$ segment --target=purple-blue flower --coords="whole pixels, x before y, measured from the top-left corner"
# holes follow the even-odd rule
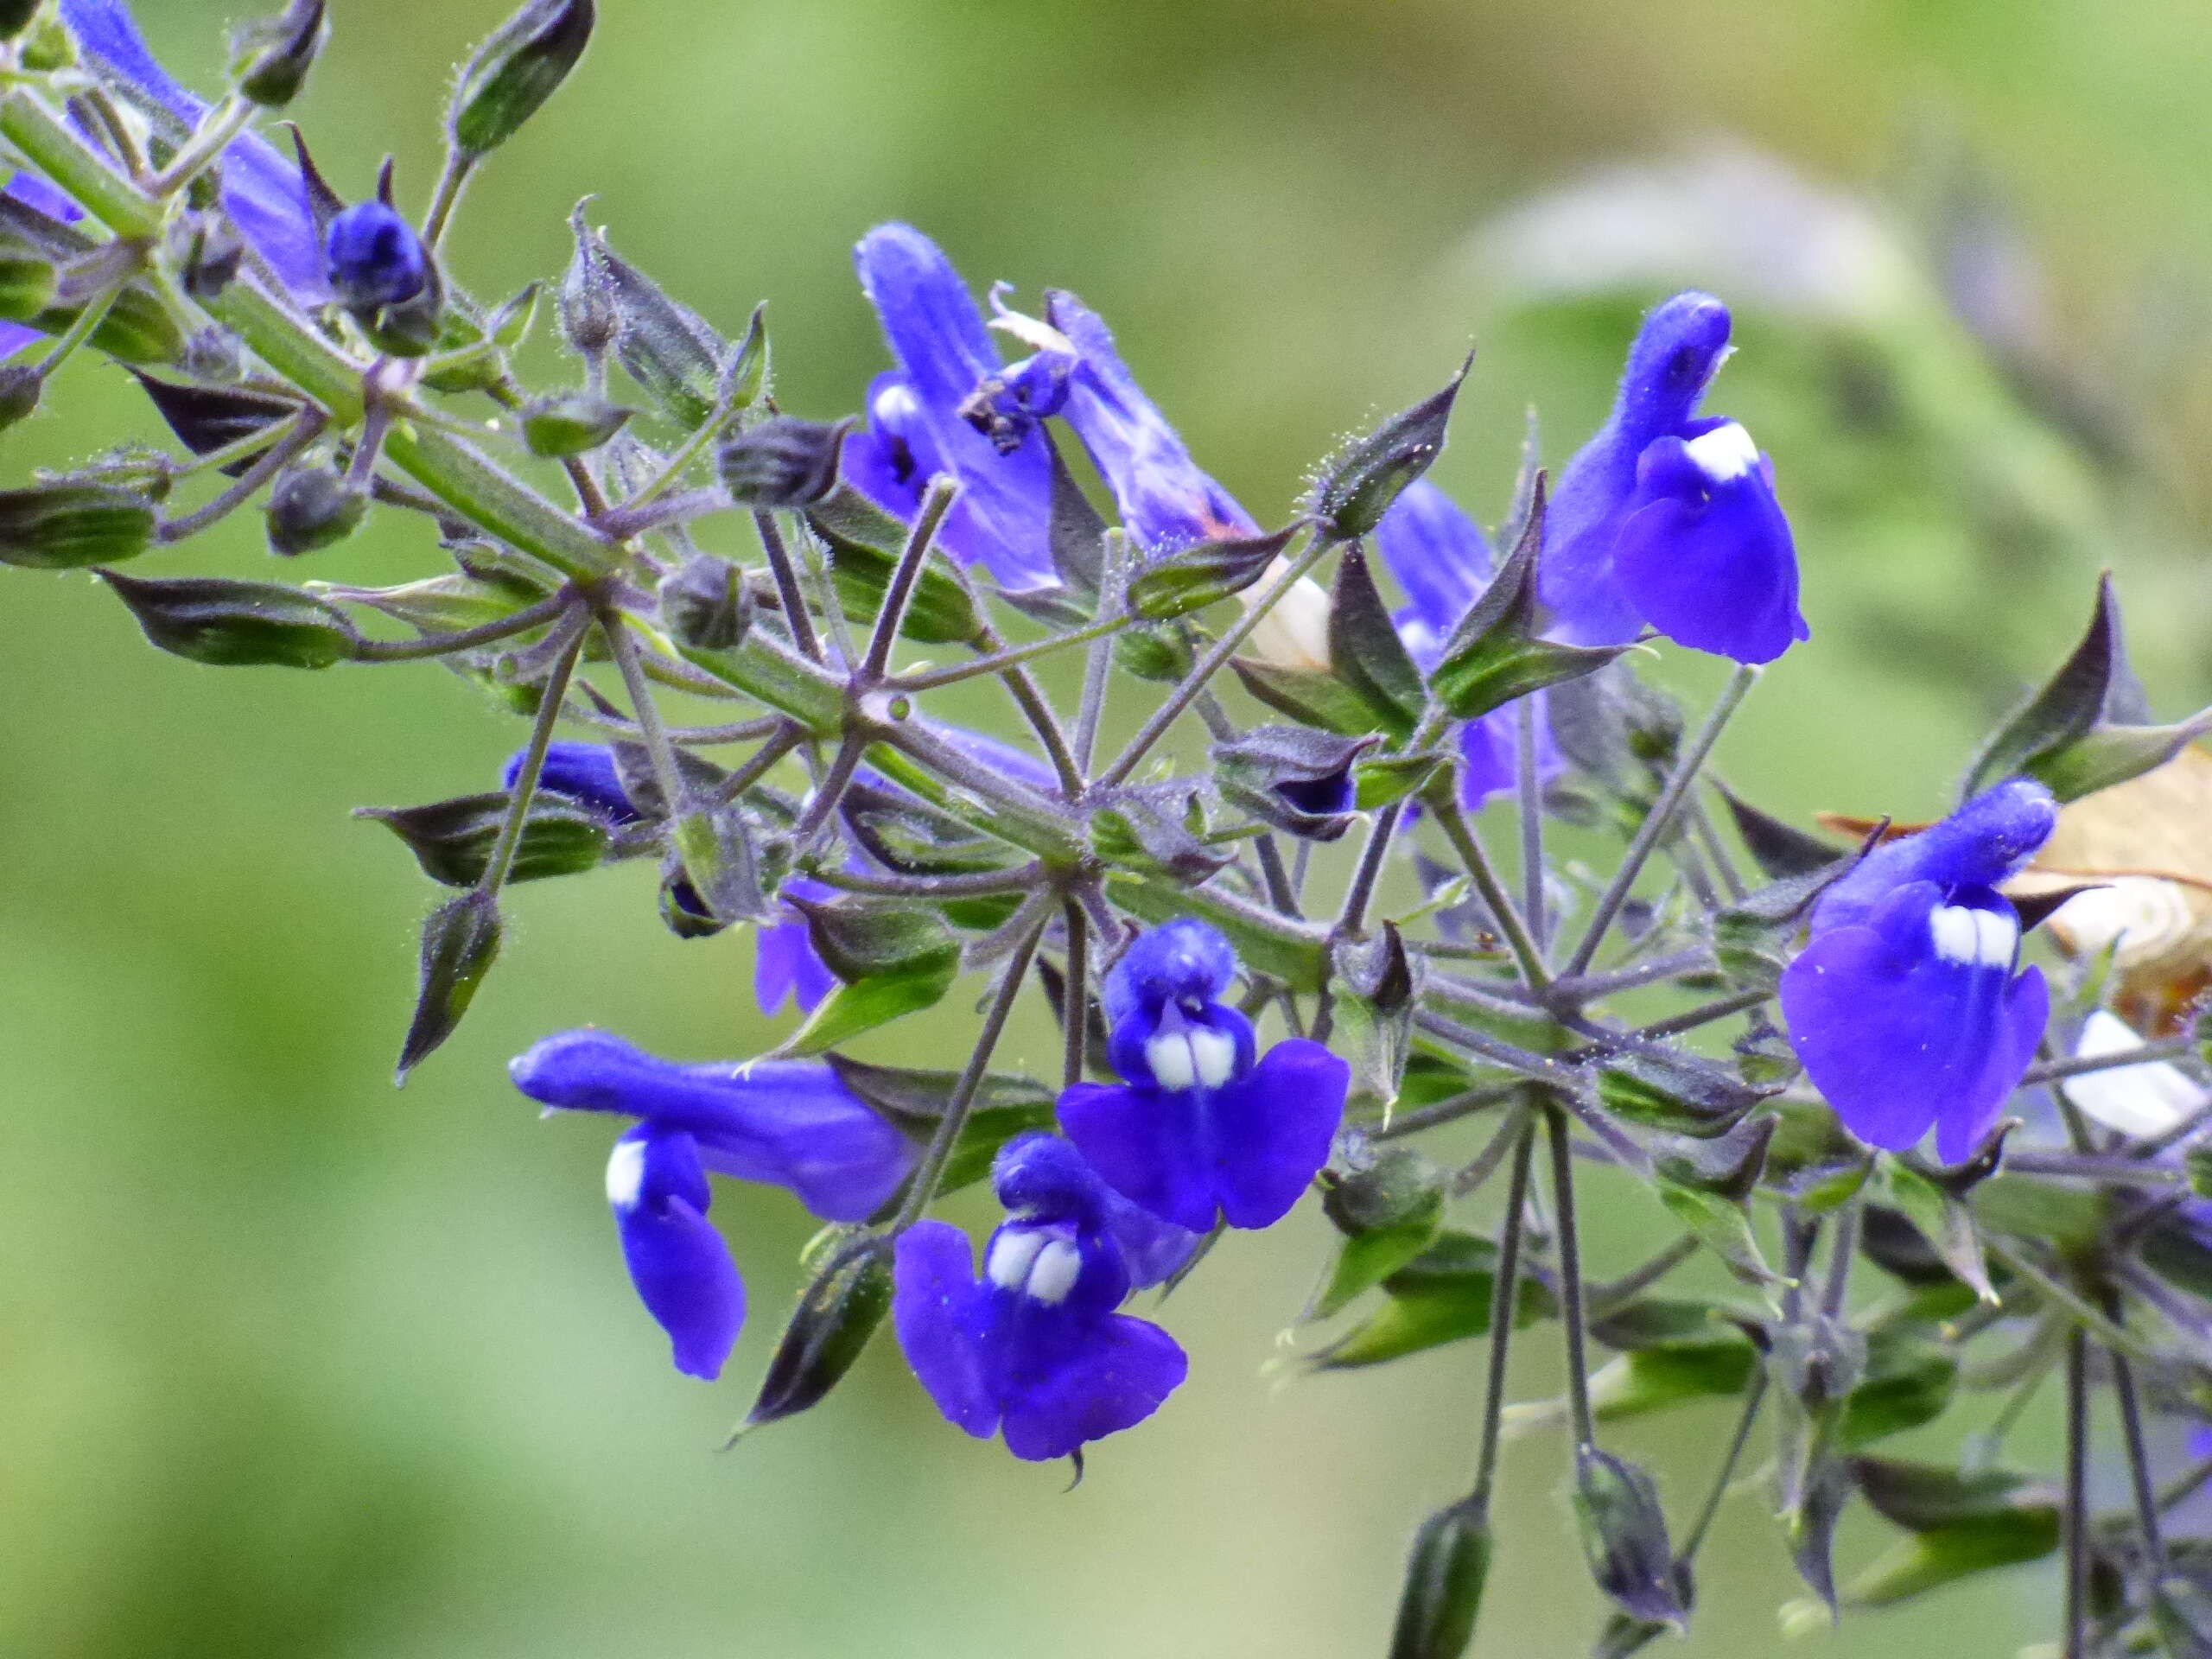
[[[921,1221],[899,1237],[896,1249],[893,1322],[908,1363],[944,1417],[977,1439],[1001,1432],[1009,1452],[1026,1459],[1046,1460],[1074,1454],[1087,1442],[1131,1427],[1151,1414],[1186,1376],[1188,1361],[1174,1340],[1157,1326],[1116,1312],[1132,1287],[1131,1270],[1111,1221],[1113,1196],[1067,1141],[1039,1134],[1007,1144],[994,1167],[995,1191],[1010,1214],[986,1244],[979,1281],[968,1236],[948,1223]]]
[[[826,1064],[781,1061],[686,1065],[661,1059],[610,1033],[585,1028],[548,1038],[511,1063],[510,1074],[519,1090],[552,1109],[615,1113],[639,1120],[616,1144],[607,1168],[607,1189],[625,1256],[640,1299],[670,1337],[675,1365],[688,1374],[710,1379],[718,1375],[743,1321],[744,1290],[724,1244],[706,1217],[709,1172],[785,1187],[825,1221],[857,1222],[874,1215],[895,1192],[917,1162],[916,1148],[903,1134],[848,1090]]]
[[[1611,644],[1634,639],[1646,624],[1686,645],[1750,664],[1771,661],[1809,633],[1797,607],[1798,575],[1792,534],[1774,494],[1772,465],[1737,422],[1697,413],[1698,404],[1728,350],[1732,319],[1725,304],[1707,294],[1679,294],[1649,313],[1632,346],[1614,407],[1604,426],[1564,469],[1552,499],[1539,589],[1558,637],[1574,644]]]
[[[1209,1230],[1220,1213],[1232,1227],[1264,1228],[1286,1215],[1325,1161],[1344,1106],[1350,1067],[1318,1043],[1299,1039],[1282,1041],[1257,1058],[1252,1027],[1240,1012],[1219,1001],[1237,970],[1229,942],[1205,923],[1179,918],[1143,934],[1106,976],[1103,988],[1112,1063],[1125,1082],[1115,1084],[1074,1084],[1060,1096],[1059,1117],[1065,1133],[1109,1186],[1159,1217],[1194,1231]]]
[[[1493,568],[1493,552],[1479,524],[1425,477],[1407,486],[1375,527],[1375,543],[1411,602],[1393,617],[1401,638],[1413,660],[1426,672],[1434,666],[1450,634],[1484,589]],[[1517,785],[1518,711],[1510,706],[1460,725],[1461,798],[1471,808],[1478,808],[1494,796],[1513,790]],[[1555,776],[1565,768],[1539,691],[1536,697],[1535,760],[1540,782]]]
[[[774,1016],[788,996],[801,1013],[810,1014],[836,985],[836,978],[814,949],[810,924],[791,905],[779,903],[776,921],[757,927],[754,986],[756,1001],[763,1015]],[[810,878],[795,877],[785,881],[780,893],[811,901],[827,901],[836,897],[836,890]]]
[[[372,198],[344,209],[331,220],[325,240],[327,276],[333,294],[341,304],[359,311],[404,303],[421,293],[429,278],[429,256],[417,232],[388,202]]]
[[[1996,887],[2024,865],[2050,836],[2056,822],[2056,804],[2041,784],[2016,779],[1993,787],[1928,830],[1881,847],[1827,892],[1812,912],[1809,944],[1783,973],[1779,993],[1792,1041],[1808,1076],[1854,1135],[1877,1147],[1903,1151],[1936,1127],[1937,1155],[1945,1164],[1964,1161],[1987,1132],[2032,1058],[2048,1020],[2049,994],[2039,968],[2018,972],[2019,917]]]
[[[589,806],[616,826],[640,822],[643,817],[625,791],[613,751],[607,745],[556,740],[548,745],[539,776],[539,788]],[[510,756],[502,770],[502,785],[512,790],[528,753],[525,748]]]
[[[1001,373],[1003,363],[970,292],[942,250],[911,226],[891,223],[871,231],[855,248],[855,264],[864,292],[877,312],[898,367],[872,385],[866,423],[848,438],[842,460],[844,475],[886,511],[910,518],[931,477],[950,474],[963,487],[938,533],[939,543],[961,563],[981,563],[1007,589],[1023,590],[1052,584],[1057,579],[1048,548],[1052,467],[1042,445],[1025,444],[1003,451],[963,413],[980,385]]]
[[[303,303],[315,305],[328,298],[322,249],[299,168],[257,135],[247,133],[232,141],[223,152],[222,204],[240,232],[283,284]],[[60,15],[93,63],[141,99],[189,128],[197,126],[207,111],[207,105],[179,85],[155,60],[121,0],[61,0]]]

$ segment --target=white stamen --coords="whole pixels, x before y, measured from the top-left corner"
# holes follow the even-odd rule
[[[1198,1084],[1212,1090],[1226,1084],[1233,1070],[1236,1046],[1231,1035],[1205,1027],[1192,1027],[1188,1039]]]
[[[1020,1290],[1028,1283],[1033,1264],[1050,1241],[1044,1232],[1026,1229],[1001,1230],[990,1244],[986,1266],[986,1275],[993,1285],[1007,1290]]]
[[[2065,1080],[2062,1086],[2066,1096],[2086,1114],[2103,1124],[2133,1136],[2148,1138],[2166,1133],[2186,1121],[2205,1104],[2205,1092],[2173,1065],[2153,1061],[2085,1074]],[[2130,1052],[2141,1045],[2142,1038],[2126,1022],[2109,1012],[2099,1009],[2086,1020],[2075,1052],[2082,1058],[2098,1058]]]
[[[1001,331],[1036,350],[1054,352],[1072,357],[1080,355],[1074,344],[1065,334],[1040,320],[1019,313],[1008,311],[989,319],[987,327]]]
[[[1934,948],[1939,958],[1962,964],[1974,964],[1979,958],[1980,932],[1973,912],[1963,906],[1941,906],[1930,912],[1929,925]]]
[[[1720,485],[1745,476],[1758,463],[1758,448],[1742,424],[1731,421],[1688,442],[1685,447],[1688,456],[1712,485]]]
[[[1197,1060],[1185,1032],[1179,1030],[1155,1034],[1145,1046],[1145,1055],[1158,1087],[1172,1092],[1192,1089],[1197,1079]]]
[[[638,1205],[645,1172],[646,1149],[642,1141],[618,1140],[609,1158],[606,1172],[606,1193],[611,1206],[626,1211]]]
[[[1984,910],[1973,911],[1977,941],[1976,959],[1981,966],[2009,971],[2012,965],[2018,941],[2018,930],[2015,918],[2003,913]]]
[[[1074,1287],[1081,1274],[1082,1257],[1077,1246],[1058,1238],[1045,1241],[1029,1272],[1026,1288],[1029,1298],[1050,1306],[1064,1301]]]

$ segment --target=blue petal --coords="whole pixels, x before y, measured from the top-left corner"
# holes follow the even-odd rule
[[[298,168],[257,135],[248,133],[232,142],[223,156],[223,203],[239,231],[296,296],[308,305],[327,299],[321,246]],[[61,0],[61,16],[86,53],[102,67],[188,125],[196,125],[208,106],[179,85],[156,61],[121,0]]]
[[[2057,823],[2057,806],[2049,790],[2033,779],[2013,779],[1994,785],[1933,826],[1878,848],[1825,893],[1812,916],[1815,938],[1831,929],[1862,923],[1892,891],[1910,882],[1929,881],[1945,890],[1995,887],[2025,865],[2050,838]]]
[[[625,791],[612,749],[606,745],[557,740],[548,746],[540,775],[540,787],[591,806],[618,824],[638,823],[643,818]],[[528,750],[518,750],[507,760],[501,774],[503,787],[512,788]]]
[[[986,733],[938,721],[925,721],[928,732],[976,762],[1034,791],[1057,798],[1062,791],[1057,774],[1047,763]]]
[[[811,930],[804,916],[788,906],[779,906],[779,920],[757,929],[754,983],[756,1002],[764,1014],[775,1015],[788,995],[802,1012],[810,1014],[836,984],[835,977],[813,949]],[[809,900],[826,900],[836,896],[835,889],[809,878],[798,877],[785,881],[782,892]]]
[[[17,171],[7,182],[4,193],[49,218],[73,224],[84,217],[84,210],[71,198],[38,175],[26,171]]]
[[[1072,1222],[1085,1229],[1102,1230],[1118,1250],[1130,1286],[1147,1287],[1173,1276],[1193,1255],[1203,1236],[1158,1218],[1107,1186],[1070,1141],[1052,1135],[1038,1133],[1018,1137],[1002,1148],[993,1166],[994,1188],[1002,1206],[1029,1218]]]
[[[1649,445],[1640,464],[1638,488],[1630,499],[1614,550],[1614,573],[1622,591],[1651,626],[1681,645],[1746,663],[1770,663],[1809,633],[1797,607],[1798,575],[1793,537],[1773,492],[1771,463],[1764,455],[1739,475],[1715,479],[1700,467],[1682,438],[1667,435]]]
[[[864,1220],[893,1195],[916,1160],[915,1148],[907,1138],[846,1089],[825,1064],[795,1061],[680,1065],[652,1056],[613,1034],[586,1028],[549,1038],[510,1064],[512,1078],[524,1093],[553,1108],[621,1113],[693,1135],[705,1166],[721,1173],[786,1187],[824,1220]]]
[[[682,1372],[710,1381],[718,1376],[742,1325],[746,1306],[742,1283],[721,1235],[703,1217],[709,1198],[707,1179],[691,1135],[648,1124],[631,1130],[618,1141],[607,1168],[607,1188],[627,1268],[640,1299],[671,1338],[674,1364]]]
[[[1106,1231],[1120,1249],[1133,1288],[1141,1288],[1166,1281],[1185,1268],[1194,1256],[1206,1235],[1167,1222],[1109,1189],[1107,1195]]]
[[[1004,587],[1020,590],[1057,582],[1048,548],[1052,466],[1043,445],[1025,445],[1004,454],[961,413],[980,385],[1001,371],[1001,360],[971,295],[943,251],[913,228],[893,223],[869,232],[855,251],[863,290],[876,310],[913,403],[916,429],[926,434],[939,467],[954,474],[963,488],[939,533],[939,541],[957,559],[983,563]]]
[[[334,295],[345,306],[365,309],[403,303],[420,294],[428,279],[429,254],[416,230],[387,203],[372,198],[347,208],[333,218],[325,238],[326,274]]]
[[[1550,500],[1545,546],[1539,565],[1539,592],[1559,639],[1582,644],[1617,643],[1635,638],[1643,620],[1613,575],[1613,548],[1637,483],[1638,458],[1660,436],[1685,435],[1705,389],[1726,354],[1732,321],[1726,306],[1711,296],[1692,291],[1675,296],[1649,313],[1632,345],[1616,403],[1604,426],[1563,469]]]
[[[1317,1043],[1294,1039],[1277,1045],[1250,1071],[1216,1090],[1167,1091],[1151,1087],[1077,1084],[1063,1093],[1058,1109],[1063,1128],[1104,1180],[1133,1203],[1178,1227],[1202,1232],[1212,1228],[1217,1209],[1233,1227],[1264,1228],[1287,1213],[1326,1160],[1343,1113],[1350,1067]]]
[[[988,1385],[978,1326],[982,1312],[969,1241],[958,1229],[940,1221],[923,1220],[899,1237],[894,1256],[893,1327],[910,1367],[945,1418],[976,1438],[988,1438],[996,1431],[1000,1414],[997,1399]]]
[[[1071,293],[1052,289],[1047,293],[1046,320],[1075,346],[1079,365],[1068,385],[1065,414],[1115,496],[1122,522],[1141,548],[1149,552],[1203,540],[1257,535],[1259,525],[1218,484],[1199,469],[1179,437],[1129,374],[1103,321]]]
[[[1217,930],[1192,918],[1176,918],[1143,933],[1106,975],[1101,996],[1107,1020],[1115,1027],[1130,1020],[1155,1018],[1167,1002],[1211,1003],[1228,989],[1238,969],[1233,947]]]
[[[930,478],[946,469],[925,427],[914,392],[897,371],[886,371],[870,385],[866,422],[849,435],[842,454],[841,476],[881,508],[905,520],[912,518]]]
[[[1186,1378],[1189,1361],[1173,1338],[1155,1325],[1128,1316],[1110,1314],[1093,1324],[1069,1325],[1065,1346],[1027,1382],[1013,1389],[1004,1404],[1003,1429],[1007,1449],[1020,1459],[1046,1461],[1070,1455],[1084,1444],[1134,1426],[1149,1417]]]
[[[1933,882],[1912,882],[1893,891],[1863,922],[1825,931],[1789,966],[1781,981],[1782,1004],[1792,1041],[1810,1077],[1853,1134],[1872,1145],[1899,1151],[1915,1145],[1932,1124],[1938,1128],[1938,1155],[1946,1162],[1962,1161],[1989,1128],[2034,1056],[2048,1016],[2048,991],[2039,969],[2012,976],[2009,966],[1955,960],[1936,950],[1931,918],[1946,896]],[[2007,905],[2000,912],[2006,925],[2018,929]]]
[[[1494,563],[1491,549],[1479,524],[1425,477],[1408,486],[1385,513],[1373,531],[1376,545],[1395,579],[1412,601],[1410,616],[1421,626],[1416,637],[1439,649],[1486,585]],[[1407,617],[1399,618],[1402,632]]]

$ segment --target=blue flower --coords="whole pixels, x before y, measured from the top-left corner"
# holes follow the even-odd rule
[[[848,437],[842,461],[846,477],[887,511],[910,518],[931,477],[949,472],[963,487],[939,533],[938,541],[957,561],[982,563],[1005,588],[1021,590],[1051,585],[1058,580],[1049,551],[1052,464],[1041,444],[1025,444],[1004,452],[963,413],[981,385],[1002,372],[1002,361],[969,290],[940,249],[911,226],[893,223],[872,230],[855,248],[855,263],[864,292],[877,313],[899,368],[872,385],[866,425]]]
[[[418,233],[390,204],[372,198],[348,207],[332,219],[326,237],[327,277],[333,293],[341,304],[359,311],[404,303],[422,292],[429,278],[429,256]]]
[[[639,823],[644,818],[626,792],[612,748],[606,745],[569,741],[555,741],[548,745],[539,778],[539,787],[592,808],[615,825]],[[510,756],[502,771],[502,785],[512,790],[527,754],[526,748]]]
[[[1144,934],[1106,976],[1103,989],[1112,1064],[1126,1082],[1108,1085],[1077,1083],[1064,1091],[1059,1105],[1061,1127],[1108,1185],[1159,1217],[1197,1232],[1211,1229],[1217,1210],[1232,1227],[1264,1228],[1287,1214],[1326,1160],[1344,1107],[1350,1068],[1318,1043],[1299,1039],[1279,1043],[1256,1061],[1254,1032],[1243,1014],[1218,1001],[1237,970],[1234,951],[1221,935],[1203,923],[1182,918]]]
[[[1479,525],[1427,479],[1409,484],[1389,509],[1373,531],[1376,548],[1412,602],[1393,618],[1409,655],[1425,672],[1433,669],[1455,626],[1480,596],[1494,567],[1493,553]],[[1518,773],[1518,712],[1510,706],[1460,725],[1461,798],[1477,810],[1494,796],[1516,789]],[[1541,691],[1536,697],[1535,760],[1540,782],[1559,775],[1566,763],[1553,737]]]
[[[1564,469],[1553,497],[1539,588],[1560,638],[1577,644],[1609,644],[1633,639],[1647,624],[1681,644],[1749,664],[1771,661],[1809,633],[1797,607],[1798,578],[1793,538],[1774,493],[1772,467],[1740,424],[1721,416],[1699,416],[1696,407],[1728,350],[1732,318],[1721,301],[1693,290],[1668,300],[1647,317],[1630,351],[1617,400],[1605,424]]]
[[[257,136],[248,132],[230,143],[222,157],[222,204],[238,229],[281,282],[304,304],[318,304],[328,297],[321,245],[299,168]],[[197,125],[208,110],[205,103],[184,89],[156,61],[121,0],[61,0],[60,15],[95,67],[188,129]]]
[[[1045,1460],[1074,1454],[1087,1442],[1133,1426],[1150,1415],[1185,1378],[1188,1360],[1174,1340],[1154,1325],[1116,1312],[1132,1288],[1131,1269],[1112,1222],[1114,1198],[1071,1146],[1046,1135],[1012,1141],[1001,1154],[993,1173],[998,1197],[1012,1212],[985,1247],[980,1281],[967,1236],[949,1224],[924,1220],[900,1236],[896,1248],[893,1322],[908,1363],[944,1417],[977,1439],[1001,1432],[1009,1452],[1025,1459]]]
[[[1809,944],[1784,972],[1779,992],[1792,1040],[1809,1077],[1853,1134],[1874,1146],[1902,1151],[1936,1127],[1937,1156],[1948,1165],[1964,1161],[1988,1130],[2035,1054],[2049,1015],[2049,994],[2039,968],[2016,973],[2020,928],[2017,912],[1996,886],[2022,868],[2050,836],[2056,822],[2056,804],[2041,784],[2017,779],[1995,786],[1930,828],[1880,848],[1826,893],[1812,912]]]
[[[757,929],[754,984],[755,1000],[763,1015],[774,1015],[788,996],[801,1013],[810,1014],[836,985],[836,978],[814,949],[810,925],[804,916],[788,904],[779,904],[778,919]],[[804,876],[786,880],[779,892],[812,901],[826,901],[837,897],[834,888]]]
[[[743,1321],[743,1287],[720,1236],[704,1218],[709,1200],[708,1172],[785,1187],[825,1221],[856,1222],[872,1216],[893,1195],[916,1163],[917,1151],[904,1135],[849,1090],[826,1064],[774,1061],[686,1065],[663,1060],[610,1033],[586,1029],[550,1037],[511,1063],[510,1074],[518,1090],[551,1109],[613,1112],[640,1121],[616,1143],[607,1170],[607,1190],[626,1262],[640,1298],[670,1337],[677,1368],[709,1380],[718,1375]]]

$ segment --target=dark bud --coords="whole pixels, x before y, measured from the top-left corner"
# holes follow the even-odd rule
[[[1470,1499],[1439,1510],[1423,1522],[1413,1541],[1389,1652],[1389,1659],[1456,1659],[1466,1650],[1475,1627],[1494,1546],[1487,1516]]]
[[[1577,1449],[1574,1510],[1588,1565],[1598,1586],[1633,1618],[1681,1628],[1684,1621],[1663,1513],[1651,1479],[1640,1467],[1588,1445]]]
[[[327,35],[325,0],[294,0],[279,16],[256,21],[241,27],[233,35],[232,70],[236,90],[247,100],[265,109],[281,109],[296,99]]]
[[[563,334],[571,348],[590,359],[596,359],[614,346],[622,321],[608,276],[603,244],[584,220],[588,198],[575,207],[570,219],[575,249],[558,295],[558,310]]]
[[[422,295],[430,280],[430,257],[416,230],[387,201],[378,199],[359,202],[340,212],[330,223],[324,240],[327,277],[339,303],[359,313],[404,303]]]
[[[205,302],[218,296],[237,276],[243,260],[244,244],[224,214],[213,211],[188,213],[172,228],[172,250],[186,291],[194,299]]]
[[[39,12],[41,0],[0,0],[0,40],[12,40],[26,29]]]
[[[140,372],[136,378],[168,427],[194,454],[207,454],[279,426],[298,414],[298,406],[289,400],[235,388],[211,388],[161,379]],[[243,473],[252,462],[249,455],[224,469],[232,477]]]
[[[245,353],[239,338],[232,331],[217,324],[196,329],[186,340],[178,359],[178,367],[193,379],[226,385],[240,381],[245,372]]]
[[[579,235],[589,235],[594,245],[593,258],[601,281],[620,321],[613,347],[625,370],[650,394],[669,420],[686,432],[695,430],[716,416],[728,352],[719,334],[700,316],[671,298],[648,276],[613,253],[602,236],[583,230],[578,217]]]
[[[62,569],[117,563],[137,556],[149,546],[155,529],[155,509],[144,494],[108,484],[60,480],[17,490],[0,491],[0,563],[35,569]]]
[[[504,143],[546,102],[573,69],[588,45],[596,17],[592,0],[529,0],[487,40],[461,74],[448,114],[448,130],[454,149],[468,157],[480,156]]]
[[[281,585],[215,578],[134,579],[105,569],[99,573],[132,611],[150,644],[190,660],[216,666],[275,665],[321,670],[349,658],[359,639],[342,614],[313,596]]]
[[[337,473],[325,466],[289,469],[277,480],[265,511],[268,537],[272,552],[293,557],[334,545],[349,537],[365,518],[369,503],[367,494],[350,488]]]
[[[1421,1255],[1434,1241],[1446,1205],[1442,1175],[1428,1160],[1408,1148],[1391,1146],[1355,1168],[1322,1173],[1324,1211],[1344,1239],[1328,1281],[1307,1312],[1308,1319],[1327,1319]]]
[[[522,412],[522,428],[526,445],[534,455],[556,458],[579,455],[607,443],[636,411],[588,392],[573,392],[533,400]]]
[[[1351,825],[1357,806],[1351,768],[1363,754],[1383,740],[1377,734],[1352,738],[1301,727],[1268,726],[1212,748],[1217,784],[1225,799],[1267,823],[1301,838],[1326,842],[1338,839]]]
[[[22,365],[0,366],[0,430],[12,426],[29,417],[39,406],[42,386],[42,379],[34,369]]]
[[[664,874],[658,898],[659,910],[665,926],[679,938],[690,939],[709,938],[725,931],[730,924],[712,915],[679,864],[672,861]]]
[[[784,900],[805,916],[813,948],[834,975],[849,983],[876,976],[936,973],[957,964],[959,945],[940,917],[928,907],[891,900],[850,896],[827,901],[809,900],[787,893]]]
[[[511,797],[506,791],[495,791],[408,808],[358,808],[353,815],[384,823],[408,846],[427,876],[447,886],[472,887],[482,879],[510,809]],[[578,873],[597,866],[610,840],[607,820],[582,805],[542,793],[533,798],[507,880],[521,881]]]
[[[804,1292],[770,1363],[759,1397],[732,1440],[752,1429],[807,1410],[824,1398],[851,1368],[887,1313],[893,1295],[892,1238],[862,1234],[835,1243]]]
[[[1758,810],[1724,786],[1716,784],[1731,813],[1735,827],[1755,863],[1770,880],[1783,880],[1825,869],[1846,855],[1845,850]]]
[[[1756,1104],[1776,1091],[1746,1086],[1730,1069],[1700,1057],[1657,1050],[1624,1052],[1605,1062],[1598,1073],[1599,1103],[1611,1113],[1629,1122],[1698,1138],[1718,1137],[1736,1126]]]
[[[1238,593],[1261,581],[1301,526],[1294,524],[1270,536],[1207,541],[1151,562],[1130,584],[1127,600],[1132,614],[1147,620],[1165,621],[1181,616]]]
[[[840,450],[847,429],[845,423],[824,424],[779,415],[733,437],[721,446],[716,461],[722,484],[738,505],[760,509],[802,507],[826,498],[836,481]]]
[[[1199,797],[1187,784],[1168,783],[1119,789],[1091,815],[1090,840],[1098,855],[1111,866],[1164,876],[1186,886],[1202,883],[1230,862],[1231,852],[1205,839],[1206,828]]]
[[[1403,489],[1427,472],[1442,447],[1453,403],[1472,361],[1471,353],[1457,374],[1440,392],[1393,417],[1352,447],[1315,492],[1314,515],[1330,526],[1332,539],[1348,540],[1369,533]]]
[[[719,651],[734,649],[747,635],[753,613],[753,601],[739,569],[726,560],[703,554],[692,557],[660,584],[658,598],[662,617],[671,636],[680,644],[699,650]]]
[[[503,929],[496,898],[475,889],[442,906],[425,923],[422,941],[418,999],[395,1074],[395,1084],[404,1084],[410,1072],[448,1039],[458,1025],[497,957]]]

